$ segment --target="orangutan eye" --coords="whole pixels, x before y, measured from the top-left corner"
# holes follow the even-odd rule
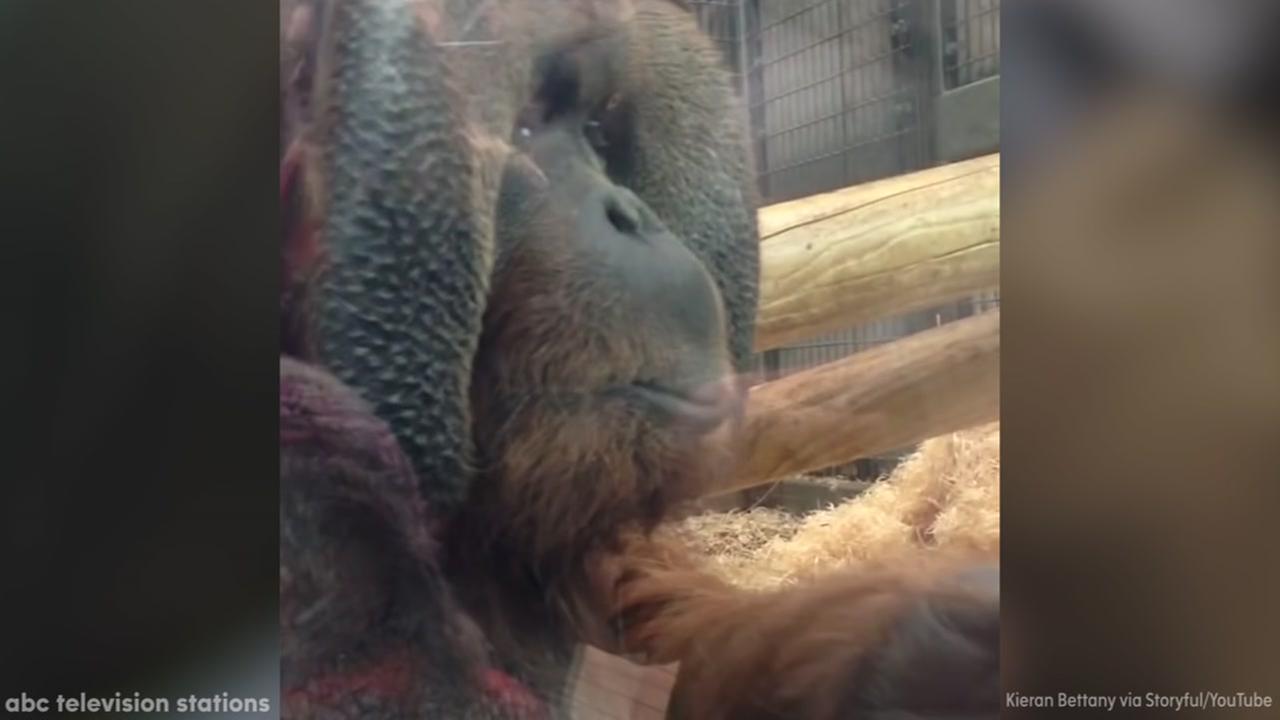
[[[545,117],[546,107],[541,103],[535,101],[523,108],[515,119],[512,141],[518,145],[522,145],[531,139],[545,124]]]
[[[605,159],[616,153],[619,138],[622,104],[622,97],[615,92],[590,113],[583,126],[584,137],[601,158]]]
[[[602,123],[598,120],[592,119],[584,122],[583,133],[591,147],[598,152],[603,152],[609,145]]]

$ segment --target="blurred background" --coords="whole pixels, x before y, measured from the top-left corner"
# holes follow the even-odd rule
[[[16,0],[0,8],[0,300],[0,392],[6,415],[0,451],[0,697],[86,692],[95,695],[278,697],[277,589],[278,585],[277,318],[278,242],[277,10],[270,2],[57,4]]]
[[[1033,693],[1257,692],[1280,699],[1280,565],[1271,517],[1280,504],[1280,198],[1280,128],[1273,99],[1277,89],[1276,3],[1058,1],[1008,4],[1003,8],[1003,212],[1002,297],[1003,534],[1006,690]],[[1210,707],[1196,717],[1260,717],[1271,711]],[[1134,715],[1164,717],[1168,709]]]

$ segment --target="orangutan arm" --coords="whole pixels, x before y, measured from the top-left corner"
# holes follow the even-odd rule
[[[626,649],[654,663],[681,663],[669,710],[672,718],[795,718],[804,720],[846,717],[856,709],[866,716],[930,717],[937,714],[983,717],[998,713],[998,569],[963,558],[917,553],[770,592],[746,592],[696,567],[680,548],[669,542],[631,543],[618,586],[618,605]]]

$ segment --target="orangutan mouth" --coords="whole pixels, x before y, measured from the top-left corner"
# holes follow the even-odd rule
[[[636,402],[653,412],[664,421],[675,423],[683,429],[700,434],[711,432],[727,420],[740,418],[743,410],[743,393],[735,382],[718,379],[689,388],[678,388],[670,385],[646,381],[635,382],[623,388],[627,398]]]

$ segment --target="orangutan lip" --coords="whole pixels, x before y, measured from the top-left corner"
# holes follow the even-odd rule
[[[649,382],[636,382],[627,386],[630,395],[640,400],[666,417],[695,432],[711,432],[729,417],[733,411],[732,403],[712,385],[688,393],[666,386]]]

